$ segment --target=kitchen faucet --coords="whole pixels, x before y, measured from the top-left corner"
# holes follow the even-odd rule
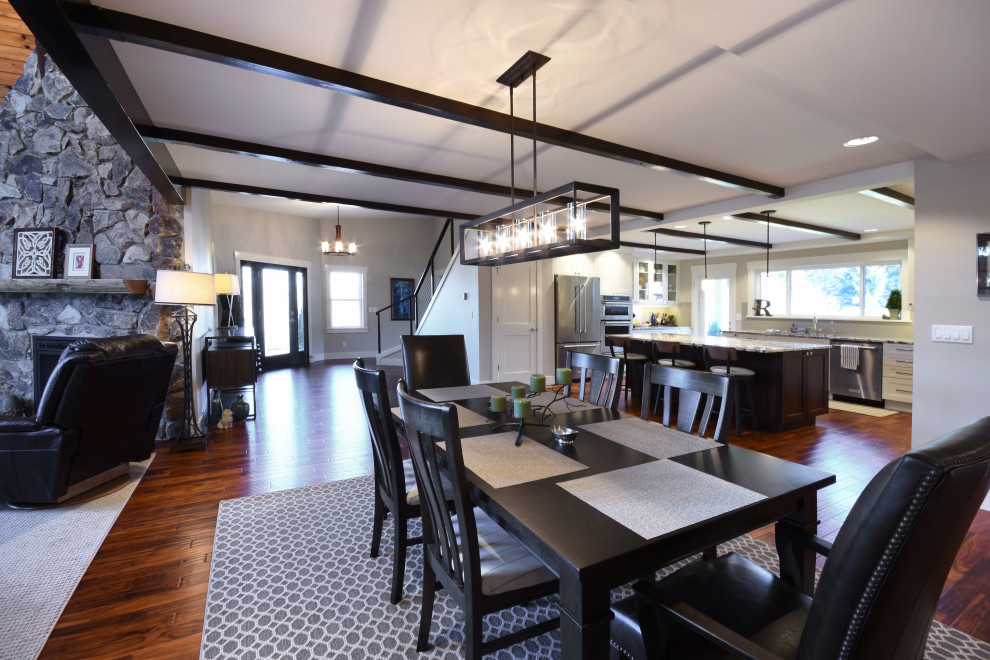
[[[819,333],[819,326],[817,313],[814,313],[813,318],[813,335],[818,337]]]

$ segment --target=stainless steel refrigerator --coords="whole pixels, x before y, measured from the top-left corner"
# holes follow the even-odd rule
[[[602,307],[600,297],[600,278],[594,277],[555,275],[555,339],[557,351],[557,366],[565,366],[567,350],[591,353],[599,352],[603,329],[602,324]]]

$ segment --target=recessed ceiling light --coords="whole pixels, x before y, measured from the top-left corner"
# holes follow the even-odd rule
[[[864,229],[864,233],[868,233],[877,232],[880,230],[876,228],[871,228],[869,229]]]
[[[866,145],[875,142],[879,140],[879,136],[865,136],[851,139],[843,143],[843,146],[848,147],[856,147]]]
[[[674,228],[677,229],[682,229],[686,228],[686,225],[675,225]]]

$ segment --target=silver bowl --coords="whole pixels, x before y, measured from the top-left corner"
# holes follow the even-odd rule
[[[558,442],[562,444],[573,444],[573,443],[578,433],[579,432],[575,429],[558,425],[552,425],[549,430],[556,440]]]

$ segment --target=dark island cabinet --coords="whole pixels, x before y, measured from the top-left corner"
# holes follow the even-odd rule
[[[828,413],[828,371],[829,367],[827,350],[812,350],[781,354],[781,380],[780,425],[785,428],[805,425],[816,416]]]

